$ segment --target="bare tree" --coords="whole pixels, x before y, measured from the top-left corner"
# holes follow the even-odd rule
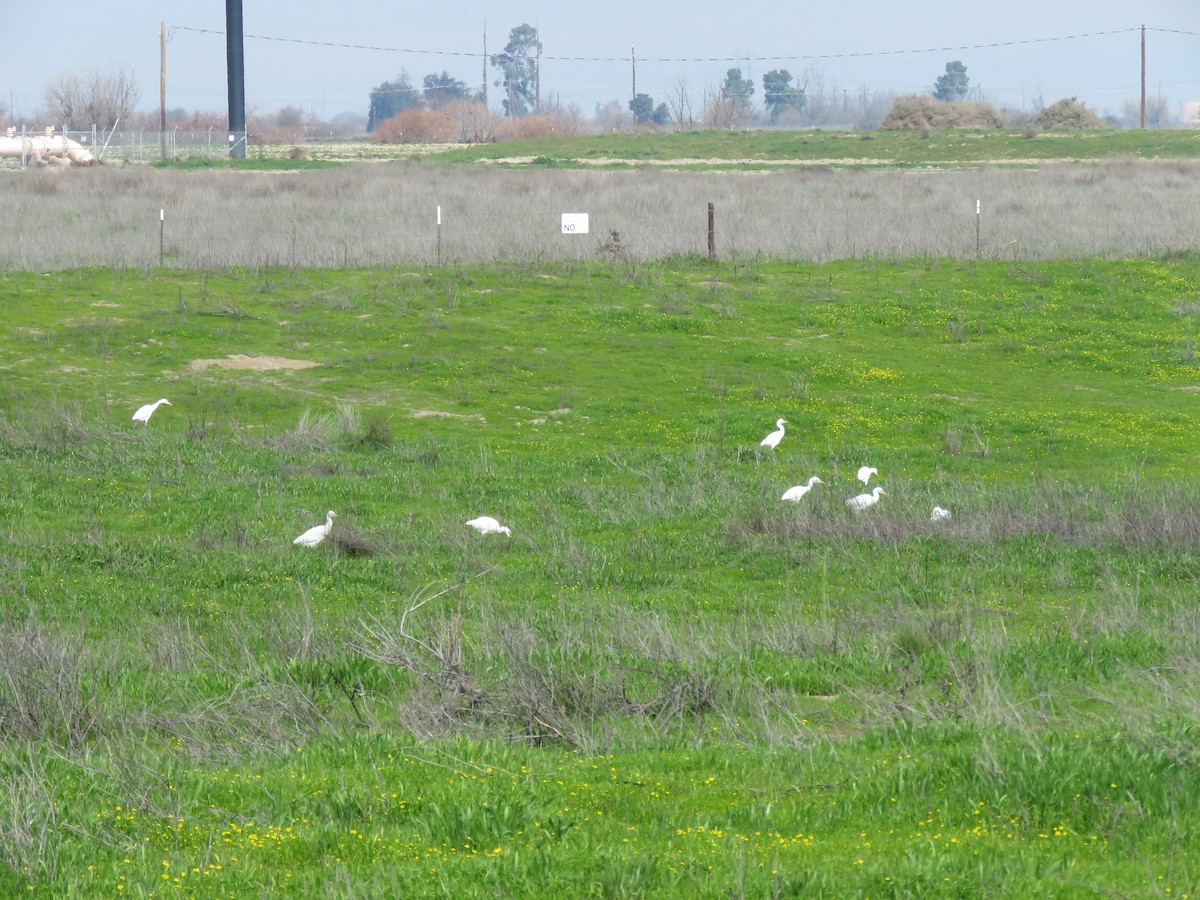
[[[457,131],[457,140],[462,143],[484,143],[491,142],[495,136],[500,117],[481,102],[473,100],[455,100],[445,105],[440,111],[450,119]]]
[[[730,96],[722,90],[706,88],[703,97],[703,121],[706,128],[720,130],[727,130],[738,126],[742,123],[740,106],[737,99]]]
[[[626,129],[633,121],[632,115],[618,101],[611,101],[597,102],[595,112],[594,121],[597,131],[603,133],[622,131]]]
[[[671,91],[666,101],[670,111],[671,120],[675,123],[676,129],[690,131],[695,127],[694,118],[688,86],[684,78],[680,76],[671,87]]]
[[[47,115],[54,119],[54,123],[73,130],[89,128],[93,125],[106,129],[113,127],[132,113],[139,99],[139,90],[134,76],[123,69],[108,73],[94,72],[84,77],[76,73],[64,73],[48,86],[45,99]]]
[[[1169,103],[1164,96],[1146,96],[1145,119],[1147,127],[1153,129],[1170,127],[1179,124],[1173,113]],[[1140,100],[1126,101],[1122,106],[1122,113],[1119,120],[1122,125],[1129,127],[1139,127],[1141,119]]]

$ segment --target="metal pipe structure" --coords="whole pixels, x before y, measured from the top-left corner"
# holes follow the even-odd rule
[[[47,162],[71,165],[93,165],[96,161],[94,154],[80,143],[61,135],[54,135],[52,127],[47,127],[43,135],[35,135],[27,133],[17,134],[15,128],[10,125],[4,135],[0,137],[0,158],[19,158],[23,161]]]

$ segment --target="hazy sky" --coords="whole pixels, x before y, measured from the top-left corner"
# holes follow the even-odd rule
[[[1147,26],[1147,93],[1166,97],[1176,115],[1183,101],[1200,101],[1200,4],[1194,0],[1009,0],[984,4],[950,0],[905,4],[893,0],[817,3],[694,0],[673,5],[615,0],[604,2],[444,2],[409,4],[343,0],[334,4],[275,0],[244,0],[246,99],[251,111],[273,112],[284,106],[301,106],[324,119],[346,110],[365,113],[371,88],[404,72],[418,89],[425,75],[444,71],[476,88],[483,81],[484,34],[488,53],[501,51],[513,27],[526,22],[537,27],[543,46],[542,97],[580,106],[587,116],[603,101],[628,102],[635,71],[637,90],[661,102],[683,83],[697,106],[702,91],[720,86],[727,69],[736,66],[756,83],[755,100],[761,102],[761,76],[776,67],[856,97],[861,92],[929,92],[948,61],[962,60],[974,87],[996,105],[1025,109],[1075,95],[1101,113],[1116,113],[1139,97],[1141,25]],[[225,4],[219,0],[134,0],[42,3],[0,0],[0,107],[14,106],[18,124],[42,107],[46,86],[63,73],[132,72],[140,88],[140,109],[157,110],[159,101],[160,22],[167,22],[167,106],[190,110],[226,112]],[[500,90],[489,86],[489,104],[499,106]]]

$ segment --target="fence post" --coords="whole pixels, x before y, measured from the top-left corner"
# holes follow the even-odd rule
[[[981,201],[977,198],[976,211],[976,256],[977,262],[981,257]]]
[[[715,232],[715,207],[713,202],[709,202],[707,206],[708,220],[708,256],[710,261],[715,261],[716,257]]]

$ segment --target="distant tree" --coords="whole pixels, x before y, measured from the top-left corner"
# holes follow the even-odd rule
[[[46,113],[54,123],[73,130],[89,128],[93,125],[106,129],[111,128],[131,115],[139,100],[139,90],[133,75],[122,70],[106,74],[97,71],[83,77],[75,73],[64,74],[48,86],[45,97]]]
[[[409,109],[418,108],[423,105],[423,98],[420,92],[413,86],[407,73],[402,70],[395,80],[383,82],[371,90],[367,120],[367,129],[370,133],[380,124]]]
[[[293,106],[284,106],[274,115],[274,124],[279,127],[284,128],[303,128],[306,122],[307,117],[304,111],[301,107]]]
[[[1146,97],[1145,118],[1147,127],[1153,129],[1176,126],[1179,122],[1174,115],[1169,102],[1163,95]],[[1122,125],[1128,127],[1140,127],[1141,121],[1141,108],[1140,101],[1127,101],[1122,106],[1122,113],[1119,120]]]
[[[740,127],[748,121],[753,111],[750,98],[754,91],[753,82],[743,76],[740,68],[732,68],[727,71],[725,79],[719,89],[710,92],[706,90],[703,105],[703,115],[705,127],[720,129]]]
[[[744,77],[740,68],[732,68],[727,71],[725,80],[722,85],[720,93],[723,98],[731,102],[740,115],[748,116],[750,110],[751,98],[755,89],[752,80]]]
[[[402,72],[395,81],[382,83],[370,91],[370,102],[368,114],[367,129],[369,133],[379,124],[408,109],[420,107],[422,103],[421,94],[413,87],[406,73]]]
[[[670,113],[665,103],[661,103],[655,106],[653,99],[647,94],[639,92],[629,103],[629,109],[633,113],[635,124],[643,124],[647,122],[652,122],[658,125],[665,125],[670,119]]]
[[[425,75],[423,83],[423,94],[425,105],[431,109],[440,109],[452,102],[471,98],[470,90],[465,82],[453,78],[444,70],[440,75],[436,74]]]
[[[261,142],[275,144],[303,141],[307,133],[308,117],[303,109],[297,106],[285,106],[273,114],[262,114],[254,117],[252,131],[259,135]]]
[[[490,63],[501,75],[493,84],[504,89],[505,94],[503,105],[507,115],[513,117],[524,115],[536,107],[539,90],[539,77],[537,56],[542,48],[536,28],[527,24],[522,24],[511,29],[509,41],[503,52],[491,56]]]
[[[787,69],[770,71],[763,76],[763,101],[772,121],[776,121],[782,113],[789,110],[802,110],[806,102],[804,89],[791,86],[792,76]]]
[[[945,73],[937,78],[934,87],[934,96],[938,99],[944,101],[955,101],[965,99],[969,89],[969,80],[965,65],[958,60],[946,63]]]
[[[618,101],[611,100],[596,103],[592,119],[595,129],[602,133],[622,131],[630,125],[631,115],[621,107]]]

